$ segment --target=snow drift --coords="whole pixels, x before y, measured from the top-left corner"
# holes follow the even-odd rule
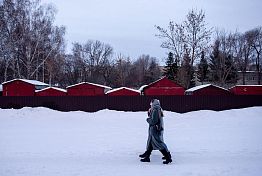
[[[86,175],[128,176],[141,175],[145,176],[160,175],[196,175],[211,176],[215,175],[242,176],[246,175],[259,176],[262,171],[262,142],[261,138],[262,130],[262,106],[243,109],[223,111],[219,112],[211,111],[199,111],[182,114],[171,112],[164,112],[165,131],[164,135],[165,141],[172,153],[173,163],[166,165],[162,164],[160,151],[153,151],[150,163],[140,163],[138,155],[145,151],[148,127],[145,120],[147,112],[123,112],[104,110],[95,113],[77,112],[60,112],[44,108],[24,108],[19,110],[7,109],[0,109],[0,176],[50,176],[57,175],[61,176]]]

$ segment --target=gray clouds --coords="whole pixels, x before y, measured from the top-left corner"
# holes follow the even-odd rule
[[[58,11],[56,18],[56,24],[67,26],[67,37],[69,48],[71,43],[75,41],[84,42],[90,39],[99,40],[108,43],[113,46],[116,52],[136,58],[142,54],[149,54],[160,59],[166,57],[166,51],[160,48],[161,41],[155,37],[156,31],[154,25],[166,26],[170,20],[177,22],[181,22],[185,17],[188,11],[193,8],[202,9],[206,12],[206,21],[210,27],[217,27],[232,31],[236,30],[243,31],[262,25],[261,22],[262,13],[261,9],[262,5],[262,0],[186,0],[182,1],[176,0],[92,0],[76,0],[72,1],[68,0],[43,0],[44,3],[54,3]]]

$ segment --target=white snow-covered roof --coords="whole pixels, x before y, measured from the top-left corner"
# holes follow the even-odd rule
[[[36,90],[35,92],[39,92],[44,91],[50,89],[54,89],[59,91],[67,93],[65,92],[68,92],[64,89],[55,87],[48,87],[40,90]]]
[[[257,73],[257,71],[236,71],[239,73],[244,73],[242,72],[249,73]]]
[[[153,84],[165,78],[165,77],[166,76],[162,77],[159,79],[153,82],[148,85],[144,85],[139,88],[139,89],[141,92],[147,87],[148,87]]]
[[[189,89],[184,92],[193,92],[197,90],[202,89],[206,87],[213,86],[218,88],[223,89],[227,91],[228,91],[228,90],[222,87],[221,87],[214,85],[210,84],[206,84],[204,85],[196,86]]]
[[[164,76],[159,79],[155,81],[144,87],[144,88],[153,84],[160,81],[161,80],[167,77]]]
[[[212,84],[207,84],[205,85],[196,86],[186,90],[185,92],[192,92],[209,86]]]
[[[170,82],[174,82],[176,85],[181,86],[179,84],[171,80],[170,80],[165,76],[164,76],[159,79],[147,85],[142,86],[139,90],[142,89],[141,91],[148,87],[149,87],[154,84],[164,79],[166,79],[170,81]]]
[[[70,88],[76,86],[84,84],[88,84],[93,85],[99,87],[101,87],[107,89],[113,89],[110,87],[98,84],[87,82],[82,82],[80,83],[68,86],[65,88]]]
[[[140,87],[139,90],[141,92],[142,92],[144,88],[148,86],[149,85],[144,85]]]
[[[48,86],[48,84],[35,80],[20,79],[15,79],[8,81],[1,84],[6,84],[11,82],[19,80],[25,82],[26,82],[33,85],[40,86]]]
[[[141,93],[139,90],[132,89],[127,87],[122,87],[114,89],[113,89],[105,93],[107,94],[118,91],[124,89],[129,90],[134,92]]]
[[[3,91],[3,87],[0,83],[0,91]]]

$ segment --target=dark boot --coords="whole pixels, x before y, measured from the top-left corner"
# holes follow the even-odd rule
[[[150,162],[150,157],[149,156],[147,157],[143,158],[139,161],[144,162]]]
[[[144,153],[138,156],[141,158],[145,158],[150,156],[152,151],[150,150],[148,150],[144,152]]]
[[[167,161],[163,161],[163,164],[168,164],[172,162],[171,156],[170,152],[168,152],[164,149],[159,151],[164,155],[164,156],[166,160]]]
[[[172,162],[172,160],[170,152],[167,152],[168,158],[165,159],[167,160],[163,162],[163,164],[167,164]]]

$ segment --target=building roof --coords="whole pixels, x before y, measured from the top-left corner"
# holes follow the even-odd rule
[[[139,90],[141,92],[142,92],[144,88],[148,86],[149,85],[144,85],[140,87]]]
[[[175,82],[171,80],[170,80],[165,76],[163,77],[162,77],[159,79],[153,82],[148,85],[145,85],[141,87],[140,88],[139,90],[143,91],[145,89],[151,86],[164,79],[166,79],[171,82],[172,82],[178,86],[182,87],[182,86]]]
[[[5,84],[15,81],[21,81],[37,86],[48,86],[48,84],[46,84],[46,83],[35,80],[20,79],[15,79],[8,81],[1,84]]]
[[[262,87],[262,85],[236,85],[230,88],[228,89],[231,89],[235,87]]]
[[[150,86],[158,82],[163,79],[167,78],[165,77],[161,77],[161,78],[155,81],[144,87],[145,88]]]
[[[256,71],[236,71],[239,73],[244,73],[242,72],[247,73],[259,73]]]
[[[212,86],[222,89],[226,90],[227,92],[228,90],[222,87],[221,87],[214,85],[210,84],[206,84],[204,85],[196,86],[186,90],[185,92],[193,92],[207,87]]]
[[[209,86],[212,84],[206,84],[204,85],[196,86],[186,90],[186,92],[192,92]]]
[[[40,90],[36,90],[35,92],[39,92],[44,91],[50,89],[59,90],[57,91],[66,92],[64,93],[68,92],[64,89],[59,88],[55,87],[48,87]]]
[[[232,87],[237,87],[237,86],[239,87],[243,86],[243,87],[247,86],[254,87],[258,87],[262,86],[262,85],[236,85]]]
[[[76,86],[84,84],[88,84],[99,87],[107,89],[113,89],[110,87],[98,84],[87,82],[82,82],[80,83],[68,86],[65,88],[70,88]]]
[[[138,90],[133,89],[126,87],[122,87],[114,89],[113,89],[105,93],[107,94],[118,91],[124,89],[131,91],[136,92],[140,94],[141,92]]]

